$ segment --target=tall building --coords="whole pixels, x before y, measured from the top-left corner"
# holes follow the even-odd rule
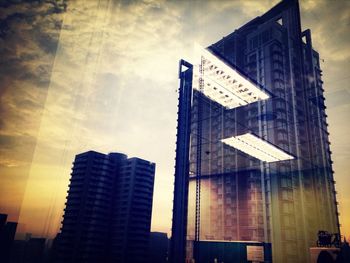
[[[143,262],[147,255],[151,220],[155,164],[138,158],[127,158],[125,154],[116,153],[104,154],[92,151],[77,155],[73,165],[64,216],[61,231],[55,241],[55,253],[59,262]]]
[[[193,91],[193,100],[188,117],[184,108],[189,107],[190,95],[183,99],[180,92],[179,123],[186,122],[186,116],[191,120],[190,127],[189,143],[185,143],[187,134],[178,127],[177,159],[175,177],[173,228],[174,244],[183,243],[175,232],[181,220],[187,224],[187,229],[181,232],[186,234],[187,258],[195,257],[195,249],[189,249],[191,241],[204,241],[217,240],[229,242],[238,240],[271,243],[273,262],[310,262],[309,249],[314,246],[318,231],[323,230],[340,235],[336,197],[328,135],[323,92],[319,54],[313,49],[310,30],[301,31],[299,7],[298,0],[284,0],[263,15],[252,20],[208,48],[211,54],[224,63],[224,72],[227,67],[242,75],[248,81],[267,93],[269,98],[252,101],[240,103],[234,106],[222,103],[230,96],[221,92],[222,98],[206,92],[206,78],[196,79],[196,66],[181,64],[180,75],[180,89],[184,94],[188,87],[199,81],[199,89]],[[224,80],[228,83],[231,76],[225,75],[221,69],[214,73],[222,76],[217,83],[211,82],[212,87]],[[187,151],[178,146],[186,146],[189,152],[188,169],[179,167],[178,162],[183,158],[182,165],[186,165]],[[198,72],[212,69],[213,65],[200,64]],[[250,92],[240,83],[237,88],[244,87],[238,92]],[[284,159],[274,155],[276,151],[288,157]],[[187,171],[188,189],[184,177]],[[172,245],[171,254],[176,249]],[[182,218],[187,212],[188,218]]]

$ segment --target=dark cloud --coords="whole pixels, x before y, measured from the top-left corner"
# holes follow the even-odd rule
[[[65,11],[66,11],[67,5],[67,0],[0,0],[0,7],[5,8],[9,8],[9,7],[27,3],[32,4],[32,5],[37,7],[41,4],[44,3],[48,3],[52,5],[53,6],[49,9],[51,10],[52,8],[52,12],[59,13]]]
[[[0,41],[0,55],[1,59],[0,76],[1,79],[9,79],[6,83],[0,83],[0,93],[3,95],[6,90],[10,88],[14,89],[20,82],[24,83],[19,85],[47,88],[49,83],[51,69],[58,42],[62,20],[61,13],[65,11],[66,7],[66,1],[4,1],[0,8],[0,37],[4,41]]]
[[[12,204],[14,210],[19,209],[29,170],[29,166],[24,166],[31,162],[36,144],[36,136],[39,128],[42,111],[45,102],[50,80],[51,71],[59,38],[63,14],[66,8],[66,1],[6,1],[0,1],[0,105],[0,175],[0,193],[4,194],[0,198],[0,207],[4,207],[6,202],[10,198],[3,193],[13,194],[8,191],[12,185],[3,183],[7,180],[13,182],[13,187],[18,181],[11,176],[21,167],[21,186],[15,190],[19,197]]]
[[[16,137],[7,135],[4,135],[0,136],[0,147],[3,149],[8,148],[6,149],[10,149],[13,148],[15,143],[16,143]]]
[[[23,153],[25,153],[27,149],[26,150],[26,146],[30,146],[31,145],[36,141],[35,137],[27,135],[0,135],[0,147],[2,150],[3,151],[5,149],[11,149],[11,150],[15,149],[19,150],[19,146],[24,147],[22,150]]]
[[[43,108],[41,104],[29,99],[22,99],[17,101],[16,100],[16,105],[18,108],[19,109],[34,110]]]
[[[344,59],[349,58],[350,30],[350,11],[349,13],[350,5],[350,1],[344,0],[334,1],[330,2],[326,0],[321,0],[317,1],[301,1],[301,12],[303,28],[310,28],[313,35],[313,43],[316,49],[320,51],[321,58],[326,58],[329,60],[338,61]]]
[[[58,44],[57,37],[49,34],[39,33],[37,37],[38,42],[40,47],[47,52],[53,53],[53,55],[56,51],[57,45]]]
[[[15,22],[18,22],[26,17],[25,16],[24,14],[17,13],[13,13],[5,18],[5,19],[0,20],[0,36],[1,38],[5,38],[9,33],[14,33],[13,29],[12,31],[11,28],[11,24]]]

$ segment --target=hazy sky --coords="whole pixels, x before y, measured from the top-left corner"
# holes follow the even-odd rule
[[[0,5],[0,158],[0,212],[10,213],[13,220],[19,219],[21,229],[40,235],[53,235],[58,229],[62,215],[74,154],[92,149],[106,153],[116,151],[153,161],[157,164],[153,206],[152,231],[170,232],[171,226],[177,103],[177,68],[179,58],[190,58],[195,41],[204,47],[215,42],[250,20],[270,9],[277,1],[163,1],[159,0],[125,1],[86,1],[62,1],[56,5],[49,3],[30,3],[15,1]],[[349,43],[350,1],[301,1],[302,29],[311,28],[314,48],[319,51],[321,57],[331,145],[342,225],[346,235],[350,237],[350,122],[350,92],[349,83],[350,54]]]

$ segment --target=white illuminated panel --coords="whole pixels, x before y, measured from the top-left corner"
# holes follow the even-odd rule
[[[273,145],[250,133],[223,139],[221,141],[224,143],[241,151],[256,158],[266,162],[272,162],[288,160],[294,159],[294,157],[279,149]]]
[[[261,100],[265,100],[269,98],[269,95],[243,76],[239,72],[205,49],[201,48],[196,48],[200,59],[199,65],[195,65],[193,87],[198,90],[202,91],[204,95],[229,109],[230,109],[246,105]]]

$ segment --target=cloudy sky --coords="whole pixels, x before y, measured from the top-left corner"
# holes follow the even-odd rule
[[[179,58],[190,58],[194,42],[206,46],[220,39],[245,23],[270,9],[277,1],[262,0],[234,1],[186,1],[142,0],[60,1],[54,4],[49,1],[34,2],[16,1],[0,1],[0,212],[9,213],[12,220],[19,220],[21,230],[32,232],[37,235],[54,235],[59,227],[65,200],[71,165],[75,154],[92,149],[106,153],[116,151],[150,160],[157,164],[152,222],[152,230],[170,233],[171,223],[177,104],[177,67]],[[341,217],[344,233],[350,237],[350,141],[348,137],[350,133],[350,94],[349,81],[350,53],[349,44],[350,2],[345,0],[331,1],[301,1],[302,28],[311,28],[314,46],[321,56],[331,144]]]

